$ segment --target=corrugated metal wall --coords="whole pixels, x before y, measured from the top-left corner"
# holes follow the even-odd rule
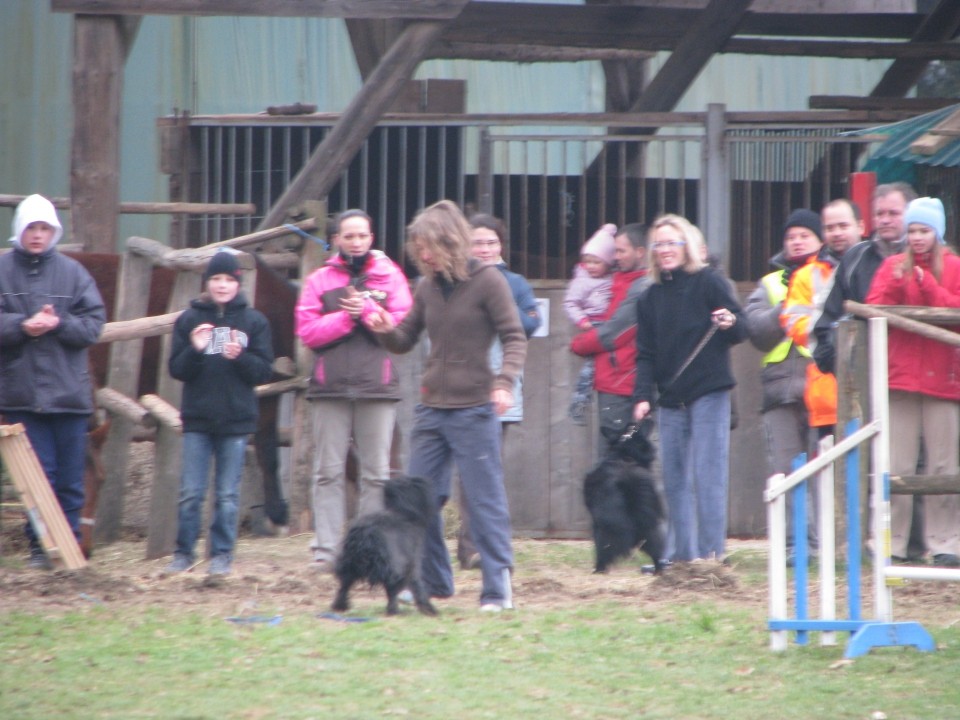
[[[166,178],[159,173],[155,119],[179,109],[201,114],[259,112],[269,105],[299,101],[316,103],[322,111],[342,111],[361,84],[342,20],[184,17],[145,17],[127,64],[123,107],[121,200],[166,201]],[[36,0],[3,0],[0,4],[0,136],[4,156],[0,168],[0,191],[10,193],[40,192],[66,196],[69,191],[71,112],[72,15],[50,12],[49,3]],[[677,110],[703,110],[708,102],[724,102],[730,110],[769,110],[802,109],[808,94],[865,94],[887,68],[887,61],[842,61],[796,58],[756,58],[720,55],[714,58],[682,99]],[[603,72],[598,62],[529,65],[458,61],[430,61],[419,67],[417,78],[435,77],[467,80],[468,112],[575,112],[603,110]],[[168,224],[165,219],[131,215],[122,219],[120,237],[136,234],[165,240]],[[0,208],[0,225],[9,224],[10,210]],[[464,156],[472,160],[477,155],[468,147]],[[654,71],[664,56],[652,62]]]

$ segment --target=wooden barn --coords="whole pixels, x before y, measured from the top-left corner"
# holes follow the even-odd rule
[[[167,219],[151,227],[170,248],[195,247],[278,226],[309,213],[322,200],[330,211],[361,205],[373,214],[384,249],[401,260],[403,229],[415,210],[442,197],[502,216],[510,227],[509,263],[533,280],[538,295],[549,302],[549,333],[530,344],[525,421],[506,449],[515,532],[537,536],[580,536],[588,529],[578,482],[595,454],[593,429],[574,427],[565,414],[577,363],[567,350],[569,330],[558,301],[581,242],[602,222],[648,221],[663,211],[680,212],[698,223],[745,294],[763,271],[783,219],[793,206],[817,207],[846,192],[849,173],[859,169],[875,136],[850,134],[948,103],[942,98],[907,98],[930,62],[960,59],[960,4],[949,0],[605,0],[535,2],[452,0],[51,0],[43,22],[69,20],[69,108],[68,187],[72,240],[88,250],[114,252],[120,247],[126,176],[136,175],[129,157],[148,134],[157,141],[148,180],[139,185],[157,202],[250,207],[246,213],[186,212],[188,205],[156,207]],[[737,349],[739,424],[732,443],[730,528],[737,535],[762,534],[765,469],[759,421],[758,354],[744,346]],[[169,104],[132,128],[126,97],[144,90],[131,76],[131,63],[151,63],[167,67],[168,86],[152,89]],[[15,28],[40,17],[32,1],[5,5]],[[291,499],[303,509],[305,479],[294,458],[289,471]],[[64,77],[35,78],[31,95],[53,92]],[[13,175],[2,178],[11,192],[30,191]],[[151,48],[151,58],[135,55],[140,45]],[[34,52],[35,68],[50,59]],[[276,97],[277,86],[293,96]]]

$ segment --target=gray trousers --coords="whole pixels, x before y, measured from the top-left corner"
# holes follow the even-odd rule
[[[346,519],[346,462],[352,439],[358,459],[359,484],[358,516],[379,510],[383,507],[383,486],[390,475],[390,453],[398,403],[390,400],[362,400],[324,399],[312,401],[311,405],[315,453],[313,467],[312,502],[315,536],[311,546],[317,561],[333,561],[343,536]]]
[[[511,591],[505,584],[513,565],[510,521],[501,460],[501,428],[490,403],[481,406],[459,409],[438,409],[420,405],[416,407],[410,442],[410,475],[423,477],[431,481],[438,509],[429,528],[424,550],[422,579],[429,593],[436,597],[450,597],[454,592],[453,573],[444,537],[441,510],[451,495],[451,470],[454,463],[458,469],[472,536],[480,553],[482,578],[481,603],[499,603],[509,599]]]

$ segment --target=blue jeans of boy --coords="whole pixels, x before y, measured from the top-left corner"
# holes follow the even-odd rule
[[[232,554],[236,540],[239,510],[239,490],[247,441],[247,435],[216,435],[186,431],[183,435],[182,470],[179,503],[176,553],[193,560],[195,544],[199,535],[202,521],[202,509],[207,490],[211,457],[215,459],[215,506],[212,514],[210,530],[211,557],[226,554]]]
[[[440,409],[417,405],[410,443],[409,475],[422,477],[431,481],[437,505],[437,511],[428,529],[422,566],[422,579],[430,595],[445,597],[454,594],[453,573],[443,534],[443,523],[440,510],[451,495],[451,461],[456,462],[473,538],[481,557],[482,586],[481,603],[500,603],[510,595],[504,584],[504,569],[513,569],[510,521],[500,453],[501,428],[491,404],[460,409]]]
[[[658,412],[664,488],[667,503],[668,525],[668,558],[674,561],[687,561],[700,558],[722,559],[725,549],[729,466],[730,394],[728,389],[707,394],[682,407],[676,408],[659,407]]]
[[[22,423],[26,430],[27,436],[69,525],[79,541],[79,521],[85,498],[84,487],[84,469],[87,439],[88,416],[68,413],[47,414],[24,412],[5,412],[4,417],[9,424]],[[24,529],[32,550],[40,547],[32,526],[28,523]]]

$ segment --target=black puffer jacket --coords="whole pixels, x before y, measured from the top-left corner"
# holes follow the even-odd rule
[[[102,299],[89,273],[77,262],[52,249],[35,256],[18,248],[0,257],[0,410],[29,412],[90,414],[94,408],[87,349],[99,338],[106,316]],[[20,325],[47,304],[52,305],[61,322],[57,328],[38,337],[29,337]]]
[[[184,432],[201,432],[216,435],[250,434],[256,430],[258,407],[253,387],[270,379],[273,356],[270,327],[263,313],[248,307],[242,292],[221,310],[205,295],[194,301],[175,323],[169,367],[170,375],[184,382],[181,411]],[[203,351],[196,351],[190,340],[190,332],[202,322],[214,325],[213,337],[209,346]],[[237,331],[238,340],[246,347],[235,361],[222,357],[222,345],[230,338],[231,331]]]

